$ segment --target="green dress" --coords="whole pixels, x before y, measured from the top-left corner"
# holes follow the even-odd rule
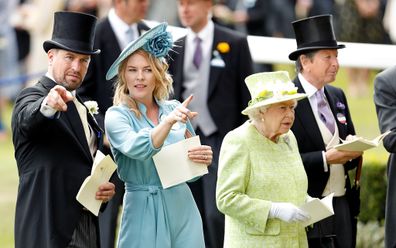
[[[225,214],[225,228],[224,247],[230,248],[279,247],[308,247],[305,229],[299,222],[287,223],[278,219],[268,219],[271,202],[289,202],[299,206],[303,204],[307,196],[307,178],[299,152],[295,137],[291,131],[286,134],[280,136],[277,144],[261,135],[248,120],[243,125],[227,134],[223,141],[220,153],[218,177],[216,193],[216,199],[219,210]]]

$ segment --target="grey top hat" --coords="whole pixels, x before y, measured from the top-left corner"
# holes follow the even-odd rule
[[[297,50],[289,54],[289,60],[296,60],[298,56],[302,54],[313,50],[326,49],[338,49],[345,48],[345,45],[337,44],[333,28],[332,21],[332,15],[318,15],[298,20],[292,23],[296,39],[297,45]]]
[[[91,55],[100,53],[100,49],[93,49],[95,31],[95,27],[97,19],[96,17],[88,14],[73,12],[69,12],[61,11],[54,14],[54,24],[52,36],[52,40],[48,40],[43,43],[43,47],[46,52],[53,48],[58,48],[66,50],[77,53]]]

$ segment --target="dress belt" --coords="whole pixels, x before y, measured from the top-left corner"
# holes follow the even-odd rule
[[[152,185],[142,185],[130,184],[126,183],[125,186],[125,190],[126,192],[141,191],[147,191],[151,194],[157,194],[157,192],[162,190],[163,189],[162,186]]]
[[[168,224],[168,220],[165,207],[166,205],[164,199],[163,193],[163,189],[161,186],[151,185],[136,185],[125,183],[125,191],[129,193],[136,192],[147,192],[146,195],[145,204],[143,212],[144,219],[142,222],[142,226],[140,230],[140,235],[142,241],[144,241],[144,244],[140,243],[138,247],[151,247],[149,248],[171,247],[171,243],[170,230]],[[157,209],[155,206],[155,199],[157,199]]]

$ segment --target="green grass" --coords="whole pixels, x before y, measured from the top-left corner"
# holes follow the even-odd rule
[[[9,138],[5,141],[0,141],[0,156],[1,160],[0,171],[0,231],[0,247],[5,248],[14,247],[13,242],[13,234],[15,205],[18,183],[17,169],[14,157],[13,148],[11,140],[10,119],[12,106],[9,104],[3,113],[3,119],[9,130]],[[371,79],[370,87],[371,91],[369,97],[358,99],[350,98],[348,94],[346,81],[347,81],[344,70],[340,70],[336,81],[334,85],[344,89],[347,95],[351,113],[356,129],[357,135],[369,138],[373,138],[379,135],[379,131],[372,95],[373,84]],[[387,160],[388,154],[383,147],[373,149],[369,150],[364,153],[365,162],[374,160],[385,165]],[[280,69],[288,70],[293,78],[293,66],[287,65],[280,65],[275,68]],[[374,70],[371,76],[373,80],[376,72]]]
[[[14,157],[13,146],[11,140],[10,122],[11,114],[11,106],[7,106],[3,114],[3,118],[8,129],[8,138],[4,141],[0,141],[0,156],[1,160],[0,173],[0,213],[1,217],[0,226],[0,246],[5,248],[9,248],[14,247],[14,234],[13,236],[14,228],[15,205],[17,192],[18,183],[18,179],[16,163]]]

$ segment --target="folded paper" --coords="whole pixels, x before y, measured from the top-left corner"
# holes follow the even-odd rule
[[[103,153],[98,150],[95,157],[93,167],[92,165],[91,175],[86,178],[80,188],[77,194],[76,198],[87,210],[91,211],[94,215],[98,216],[99,211],[102,203],[102,200],[95,199],[96,195],[100,185],[108,181],[116,169],[116,165],[112,159],[109,155],[105,156]]]
[[[198,135],[193,137],[189,138],[167,146],[163,147],[160,152],[153,156],[153,159],[163,188],[168,188],[176,185],[190,180],[196,177],[201,176],[208,173],[207,166],[203,164],[196,163],[192,161],[188,158],[188,150],[191,148],[196,147],[201,145],[200,140]]]
[[[306,212],[310,215],[310,219],[303,223],[304,226],[308,226],[312,224],[328,217],[334,215],[334,213],[332,201],[333,199],[334,193],[332,193],[327,196],[321,199],[315,198],[313,198],[300,207],[300,209]]]
[[[378,136],[372,140],[368,140],[368,139],[361,137],[353,136],[349,139],[342,142],[344,143],[334,146],[337,150],[352,151],[364,151],[371,148],[378,147],[380,143],[386,135],[387,135],[392,131],[388,131]]]

